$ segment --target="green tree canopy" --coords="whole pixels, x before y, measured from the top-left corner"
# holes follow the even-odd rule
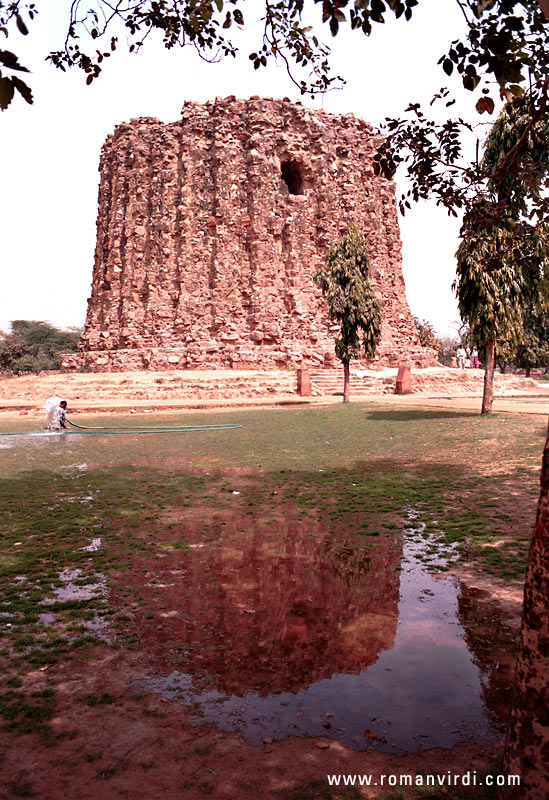
[[[530,305],[525,309],[523,320],[523,332],[516,351],[515,363],[518,367],[528,370],[538,368],[549,369],[549,309],[547,305],[540,306]]]
[[[11,333],[6,334],[0,340],[0,371],[17,373],[22,372],[39,372],[43,370],[54,370],[59,368],[59,355],[63,352],[75,352],[81,335],[81,329],[74,328],[64,331],[46,322],[26,320],[16,320],[11,322]]]
[[[151,36],[160,35],[166,48],[192,46],[205,61],[241,56],[231,37],[234,28],[248,28],[251,10],[262,13],[262,26],[253,52],[245,53],[254,69],[261,69],[273,60],[284,63],[290,80],[304,93],[316,94],[341,85],[342,79],[332,74],[329,47],[319,39],[323,25],[334,37],[344,28],[369,37],[377,26],[389,20],[408,21],[424,0],[260,0],[218,0],[74,0],[68,9],[64,47],[50,52],[49,61],[63,71],[73,67],[84,71],[88,85],[100,75],[120,46],[137,54]],[[547,0],[438,0],[442,4],[457,4],[464,20],[466,34],[448,44],[440,42],[442,53],[438,63],[446,79],[458,77],[457,86],[471,92],[479,114],[492,114],[501,98],[528,97],[526,111],[534,121],[547,108],[549,60],[547,44]],[[391,178],[399,164],[405,165],[412,187],[400,200],[402,212],[415,200],[432,197],[454,215],[461,209],[471,209],[473,200],[484,190],[487,175],[476,159],[469,160],[464,140],[474,131],[469,123],[449,115],[456,98],[454,91],[444,86],[433,98],[430,105],[443,105],[445,118],[441,124],[431,120],[431,112],[412,99],[399,119],[387,120],[383,131],[387,139],[380,145],[375,165],[377,170]],[[28,71],[13,50],[0,50],[0,108],[7,109],[17,91],[30,104],[33,93],[23,78]],[[0,32],[9,37],[28,34],[37,13],[37,5],[21,0],[0,1]],[[547,198],[540,194],[535,203],[540,219],[547,215]],[[513,165],[516,152],[511,148],[504,159]]]
[[[381,335],[382,309],[381,303],[376,297],[369,279],[369,259],[364,237],[356,225],[350,224],[342,239],[331,246],[326,256],[324,267],[316,272],[313,279],[320,286],[327,301],[330,318],[340,324],[340,335],[336,338],[335,349],[337,358],[341,360],[344,366],[344,402],[348,402],[349,384],[349,364],[352,359],[360,357],[362,351],[368,359],[374,358],[377,344]]]
[[[468,323],[472,339],[486,352],[486,367],[482,412],[489,413],[492,407],[495,352],[497,341],[511,347],[517,343],[522,333],[523,311],[527,304],[539,302],[549,271],[549,227],[545,219],[533,219],[532,210],[547,188],[549,169],[549,115],[547,111],[535,119],[528,113],[529,99],[524,97],[509,102],[498,118],[488,137],[481,165],[486,177],[486,192],[472,203],[465,216],[461,233],[462,239],[457,252],[457,275],[455,285],[461,318]],[[512,150],[514,154],[512,161],[507,157]]]

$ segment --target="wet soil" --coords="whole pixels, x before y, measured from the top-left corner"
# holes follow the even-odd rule
[[[16,748],[7,748],[6,734],[0,734],[7,796],[34,796],[50,800],[104,800],[118,798],[138,798],[142,800],[201,800],[208,795],[224,800],[282,799],[293,795],[296,787],[303,787],[303,798],[323,797],[319,794],[305,793],[305,788],[312,782],[326,786],[326,775],[344,773],[371,774],[373,786],[360,792],[362,797],[378,797],[387,790],[381,786],[382,776],[420,772],[432,774],[483,772],[492,768],[502,746],[459,745],[450,750],[437,748],[402,756],[378,752],[374,747],[358,753],[324,737],[310,738],[291,737],[281,742],[267,742],[259,746],[247,745],[242,734],[222,732],[209,725],[190,725],[186,711],[179,702],[165,699],[157,694],[137,695],[127,688],[132,680],[143,679],[148,672],[143,655],[97,651],[93,656],[93,663],[79,662],[54,667],[59,697],[56,717],[51,721],[55,736],[44,745],[31,736],[19,737]],[[48,678],[43,672],[32,672],[26,680],[36,689],[46,686]],[[105,694],[115,702],[90,705],[88,699]]]
[[[103,619],[96,628],[115,649],[95,647],[86,656],[40,668],[25,675],[23,689],[32,695],[55,685],[56,709],[47,733],[16,737],[16,748],[6,732],[0,733],[7,797],[29,794],[51,799],[154,798],[281,798],[302,785],[305,798],[318,796],[306,786],[342,772],[372,774],[372,787],[360,791],[365,798],[383,795],[382,775],[412,772],[441,773],[492,770],[499,754],[509,701],[517,630],[514,618],[482,589],[472,589],[451,575],[435,572],[453,561],[453,553],[408,509],[400,537],[377,534],[375,548],[361,547],[347,534],[334,538],[328,526],[299,519],[296,511],[251,518],[237,510],[230,514],[208,513],[208,528],[190,525],[184,549],[162,540],[158,557],[139,558],[124,574],[124,591],[139,592],[144,604],[116,628]],[[81,584],[80,570],[64,570],[51,600],[80,600],[107,592],[101,576],[93,585]],[[121,591],[110,589],[109,606],[122,609],[125,603]],[[104,545],[98,536],[79,550],[94,553]],[[44,615],[43,624],[56,625],[56,613]]]
[[[288,502],[282,502],[276,480],[251,467],[235,467],[202,487],[199,475],[183,475],[181,454],[141,451],[137,441],[133,453],[143,467],[164,466],[143,505],[149,486],[135,481],[140,493],[131,499],[110,462],[109,489],[112,507],[109,525],[95,517],[107,492],[98,452],[102,445],[77,445],[65,454],[57,496],[46,510],[80,517],[80,533],[72,551],[85,561],[59,570],[51,589],[51,603],[43,602],[40,625],[65,636],[75,636],[56,603],[74,603],[75,620],[101,641],[22,674],[21,690],[28,697],[54,691],[56,708],[46,727],[23,735],[0,730],[1,795],[57,798],[203,798],[337,798],[325,792],[327,773],[372,773],[374,786],[360,790],[363,797],[384,797],[381,775],[415,772],[437,773],[497,770],[510,697],[521,596],[515,585],[472,574],[453,563],[454,552],[432,518],[428,526],[412,507],[402,507],[398,487],[407,479],[412,493],[414,475],[383,473],[383,461],[376,462],[374,483],[364,471],[344,475],[345,493],[330,474],[318,482],[287,483]],[[13,655],[9,633],[1,640],[0,667],[7,676]],[[78,614],[78,602],[108,602],[109,613]],[[29,466],[46,449],[43,441],[29,452]],[[329,497],[337,484],[341,509]],[[456,491],[455,507],[463,508],[463,492]],[[102,556],[109,570],[107,578],[100,570]],[[197,458],[189,445],[184,458]]]

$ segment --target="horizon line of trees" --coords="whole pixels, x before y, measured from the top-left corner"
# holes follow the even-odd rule
[[[496,347],[495,359],[498,369],[503,373],[512,370],[525,371],[527,377],[532,369],[540,369],[549,372],[549,307],[531,304],[524,309],[522,317],[522,332],[518,339],[499,343]],[[485,350],[477,341],[467,325],[462,325],[459,331],[453,336],[442,336],[437,333],[433,325],[427,320],[414,317],[414,321],[418,330],[421,344],[436,349],[439,363],[450,368],[459,347],[463,347],[470,354],[474,348],[478,350],[481,362],[485,363]]]
[[[63,330],[45,321],[27,320],[14,320],[10,322],[11,332],[7,333],[0,331],[0,372],[14,374],[37,373],[47,370],[58,370],[60,366],[59,358],[61,353],[76,352],[83,328],[73,327]]]

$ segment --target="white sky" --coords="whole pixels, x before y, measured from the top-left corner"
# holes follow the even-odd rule
[[[357,31],[331,39],[327,27],[320,37],[332,45],[334,73],[347,78],[346,87],[316,100],[301,98],[281,66],[254,71],[247,55],[258,46],[252,37],[242,44],[242,56],[213,66],[200,61],[191,50],[167,52],[150,42],[137,57],[118,53],[106,64],[102,76],[88,88],[81,70],[63,74],[42,61],[49,50],[63,46],[62,8],[70,6],[66,0],[57,5],[57,16],[40,3],[42,9],[27,38],[16,34],[1,46],[16,51],[33,73],[29,78],[36,98],[32,107],[17,96],[0,118],[2,165],[0,198],[0,264],[2,279],[0,298],[0,329],[7,330],[10,319],[45,319],[60,327],[83,325],[91,282],[95,241],[99,154],[103,141],[118,123],[140,116],[155,116],[167,122],[178,119],[184,100],[202,101],[232,94],[244,98],[254,95],[291,98],[333,113],[352,112],[375,125],[388,116],[397,116],[409,102],[428,98],[446,82],[437,60],[463,29],[463,20],[453,0],[424,0],[414,12],[414,22],[396,21],[376,26],[369,40]],[[449,219],[445,211],[425,203],[414,207],[401,222],[405,281],[412,314],[429,320],[442,335],[454,333],[459,316],[452,288],[459,222]],[[464,92],[461,114],[474,114],[472,95]]]

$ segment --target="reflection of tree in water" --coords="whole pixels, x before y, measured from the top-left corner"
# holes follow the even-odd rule
[[[515,660],[518,648],[519,634],[518,624],[514,624],[507,613],[500,607],[490,602],[489,595],[482,590],[461,584],[458,599],[458,615],[469,651],[480,673],[484,701],[493,723],[502,729],[508,721],[513,685]]]
[[[396,629],[399,586],[397,567],[401,554],[394,549],[394,538],[379,539],[375,550],[365,552],[358,538],[329,535],[323,524],[298,521],[289,514],[274,526],[243,516],[214,521],[209,532],[210,543],[185,551],[174,551],[162,559],[159,568],[134,576],[149,609],[155,609],[155,619],[138,618],[136,634],[142,647],[165,669],[173,668],[203,678],[204,684],[238,696],[251,689],[264,695],[279,691],[296,691],[337,672],[356,673],[375,662],[381,650],[392,648]]]
[[[368,582],[371,564],[371,555],[363,548],[348,540],[329,538],[324,544],[322,557],[330,564],[333,575],[350,591],[357,590],[361,591]]]

